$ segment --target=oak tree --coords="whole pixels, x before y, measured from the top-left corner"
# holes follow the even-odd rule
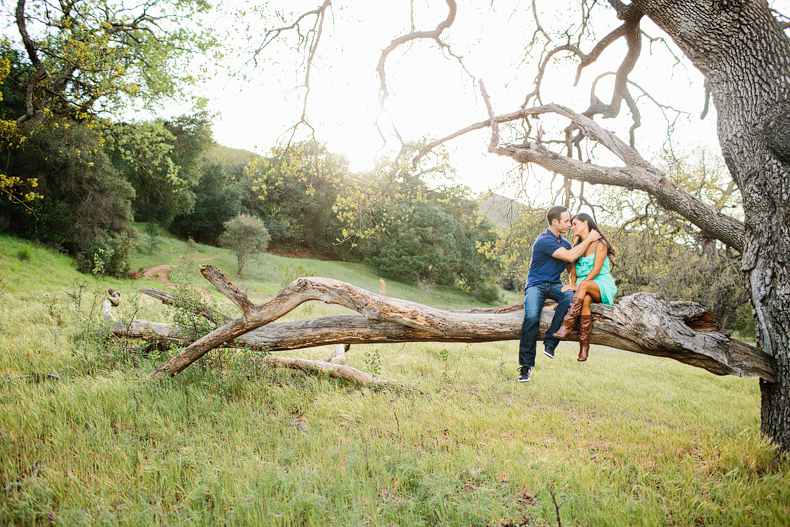
[[[776,361],[775,382],[761,380],[761,430],[784,450],[790,450],[790,288],[787,259],[790,254],[790,67],[790,44],[787,13],[779,13],[765,0],[611,0],[604,4],[593,0],[563,3],[536,1],[513,8],[519,13],[529,10],[532,20],[509,40],[515,62],[523,56],[536,73],[532,87],[512,83],[506,88],[523,92],[523,104],[507,113],[497,113],[498,99],[489,97],[482,82],[476,82],[488,116],[480,120],[469,112],[469,125],[426,146],[424,151],[474,130],[491,130],[488,152],[561,175],[569,192],[572,180],[590,185],[611,185],[647,193],[662,207],[680,215],[708,239],[718,240],[743,256],[741,266],[743,285],[752,305],[759,347]],[[706,114],[711,100],[716,111],[718,140],[726,165],[743,199],[744,221],[720,212],[674,184],[636,149],[636,132],[641,124],[640,101],[651,97],[629,78],[639,61],[650,61],[651,46],[666,46],[699,72],[705,80]],[[393,87],[388,81],[388,68],[396,51],[407,55],[418,49],[417,42],[431,44],[466,73],[452,26],[479,7],[470,2],[445,0],[445,12],[434,22],[422,23],[412,2],[408,26],[383,46],[378,63],[365,65],[378,76],[380,108],[386,111]],[[284,33],[297,34],[305,59],[305,109],[313,65],[321,53],[323,25],[333,4],[328,0],[263,33],[256,57]],[[559,92],[543,90],[546,72],[555,65],[571,67],[578,83],[582,73],[598,67],[603,52],[617,48],[622,55],[615,71],[602,71],[589,82],[589,101],[574,107],[555,99]],[[633,120],[624,140],[602,126],[597,119],[617,118],[626,107]],[[562,122],[547,133],[539,122]],[[602,21],[610,26],[602,32],[595,31]],[[613,79],[607,94],[602,79]],[[304,110],[300,123],[308,123]],[[502,61],[512,71],[512,61]]]

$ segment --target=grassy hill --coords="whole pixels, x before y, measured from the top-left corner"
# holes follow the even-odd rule
[[[220,145],[216,145],[209,149],[206,156],[209,161],[219,163],[225,166],[232,165],[246,165],[255,159],[259,157],[259,155],[249,151],[241,149],[236,149]]]
[[[479,209],[482,213],[486,215],[492,223],[501,229],[505,229],[513,222],[517,219],[524,206],[516,201],[501,195],[494,193],[484,193],[478,197]]]
[[[575,362],[576,344],[562,344],[553,362],[540,355],[532,383],[516,383],[516,342],[473,345],[415,344],[356,346],[348,352],[348,364],[421,391],[372,391],[328,377],[257,367],[256,354],[217,350],[172,380],[149,381],[146,374],[175,350],[145,352],[140,344],[105,339],[95,306],[108,286],[124,295],[118,316],[171,322],[171,312],[135,292],[135,287],[167,287],[153,279],[101,280],[75,272],[68,257],[47,248],[0,235],[0,509],[0,525],[333,525],[410,525],[557,526],[557,503],[563,525],[606,526],[641,525],[784,526],[790,524],[790,466],[759,435],[759,390],[757,380],[722,377],[671,361],[593,346],[588,363]],[[244,281],[234,276],[234,256],[223,250],[164,238],[155,254],[135,254],[134,268],[170,264],[209,292],[223,311],[237,313],[197,275],[198,261],[209,259],[258,303],[274,295],[297,266],[378,292],[378,276],[364,265],[265,256],[250,266]],[[437,287],[428,290],[388,281],[387,294],[443,308],[467,308],[474,303],[456,291]],[[305,318],[343,310],[318,303],[302,307],[288,317]],[[319,358],[326,349],[294,350],[292,356]]]

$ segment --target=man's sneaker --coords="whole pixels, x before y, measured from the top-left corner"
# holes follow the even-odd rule
[[[518,381],[520,383],[525,382],[529,382],[531,379],[531,374],[532,368],[530,367],[525,367],[520,369],[520,373]]]
[[[544,348],[544,355],[551,359],[554,359],[555,354],[554,356],[555,351],[554,349]]]

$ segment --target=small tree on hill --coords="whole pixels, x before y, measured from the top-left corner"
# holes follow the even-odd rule
[[[270,235],[263,222],[260,218],[242,213],[224,223],[225,231],[220,237],[220,244],[236,253],[238,265],[238,275],[242,276],[244,266],[253,254],[263,252],[268,246],[270,239]]]

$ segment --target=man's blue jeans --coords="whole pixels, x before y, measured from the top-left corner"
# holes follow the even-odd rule
[[[560,341],[552,335],[558,330],[567,311],[574,293],[570,291],[562,292],[563,283],[540,283],[526,289],[524,299],[525,315],[521,331],[519,350],[519,367],[534,367],[536,354],[536,342],[539,331],[541,310],[546,299],[552,299],[558,302],[552,322],[544,336],[544,347],[549,350],[554,350]]]

